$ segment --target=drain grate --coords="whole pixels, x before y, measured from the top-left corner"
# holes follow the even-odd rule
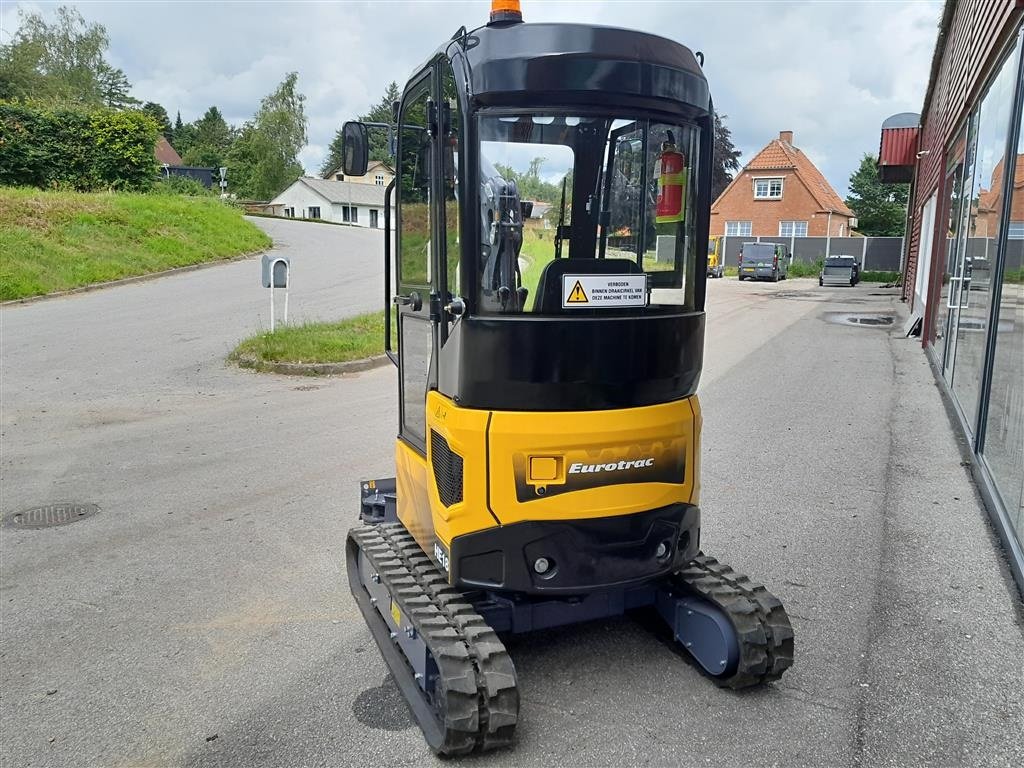
[[[38,529],[47,528],[70,524],[91,517],[99,512],[99,507],[92,503],[67,502],[56,503],[27,509],[8,515],[5,520],[7,527],[22,529]]]

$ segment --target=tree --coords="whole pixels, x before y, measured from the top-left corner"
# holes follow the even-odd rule
[[[222,167],[237,133],[229,126],[216,106],[210,106],[204,115],[193,123],[188,148],[181,152],[185,164],[200,167]]]
[[[142,102],[130,95],[131,86],[126,76],[122,70],[113,68],[102,62],[97,73],[97,82],[102,103],[109,108],[120,110],[139,106]]]
[[[846,203],[854,212],[858,220],[857,230],[866,236],[903,236],[905,229],[906,209],[909,197],[909,184],[884,184],[879,181],[877,170],[877,157],[867,152],[863,157],[858,169],[851,175]]]
[[[195,129],[193,124],[183,122],[179,110],[177,114],[173,129],[173,134],[174,138],[173,145],[179,155],[184,156],[192,147],[194,143]]]
[[[718,198],[732,180],[734,172],[740,169],[739,158],[741,153],[733,146],[730,129],[725,125],[726,115],[720,115],[716,112],[714,116],[714,129],[711,197],[713,202]]]
[[[307,141],[307,120],[304,109],[305,97],[297,89],[297,72],[288,74],[275,91],[263,99],[253,120],[245,124],[238,139],[233,144],[228,154],[229,183],[238,194],[257,199],[269,199],[302,173],[303,169],[297,157]]]
[[[401,94],[396,82],[392,81],[387,87],[381,98],[366,114],[359,116],[359,120],[363,122],[376,122],[388,124],[393,124],[393,103],[401,99]],[[369,130],[369,157],[370,161],[392,162],[387,140],[387,132],[379,129]]]
[[[174,132],[166,109],[162,105],[149,101],[142,105],[141,110],[154,119],[162,135],[173,145]],[[180,121],[180,112],[177,119]]]
[[[99,24],[86,22],[76,9],[62,6],[57,9],[54,21],[49,24],[40,13],[19,12],[20,26],[11,42],[0,46],[0,98],[60,105],[108,106],[121,109],[139,104],[129,93],[131,86],[122,70],[112,67],[104,58],[109,42],[105,28]]]
[[[357,121],[393,124],[393,103],[401,98],[401,94],[396,82],[392,81],[386,88],[379,101],[365,114],[357,117]],[[343,151],[343,130],[339,128],[329,146],[327,155],[321,165],[319,173],[323,178],[342,165]],[[373,161],[392,162],[387,140],[387,132],[379,129],[370,129],[369,134],[369,159]]]

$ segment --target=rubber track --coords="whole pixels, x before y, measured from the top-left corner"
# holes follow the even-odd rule
[[[712,677],[721,687],[740,689],[778,680],[786,669],[792,665],[794,652],[794,635],[789,618],[780,600],[764,587],[713,558],[701,553],[671,578],[675,585],[709,601],[725,612],[736,628],[739,642],[740,656],[738,667],[733,675],[724,678]]]
[[[460,592],[449,585],[447,579],[424,553],[413,537],[399,524],[381,525],[381,532],[411,570],[437,606],[460,631],[473,661],[477,679],[479,718],[476,747],[479,752],[511,746],[518,718],[519,700],[515,669],[511,658],[498,636]]]
[[[434,705],[445,739],[439,744],[431,744],[432,749],[442,755],[458,755],[501,748],[511,744],[518,715],[519,699],[514,667],[504,646],[490,627],[457,590],[453,589],[412,537],[400,524],[363,525],[351,532],[406,616],[410,619],[433,655],[440,671],[440,695],[445,703]]]

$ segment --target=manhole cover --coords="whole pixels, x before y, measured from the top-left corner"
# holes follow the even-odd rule
[[[8,515],[5,521],[8,527],[23,529],[37,529],[53,527],[69,524],[92,516],[99,512],[99,507],[94,503],[61,502],[27,509]]]
[[[893,325],[895,316],[882,314],[857,313],[843,312],[828,312],[823,315],[823,319],[829,322],[838,324],[856,326],[879,327],[888,327]]]

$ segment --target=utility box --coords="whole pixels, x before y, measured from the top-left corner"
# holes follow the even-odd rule
[[[262,287],[267,288],[288,288],[288,274],[290,270],[290,261],[288,257],[284,256],[272,256],[264,254],[262,258]]]

